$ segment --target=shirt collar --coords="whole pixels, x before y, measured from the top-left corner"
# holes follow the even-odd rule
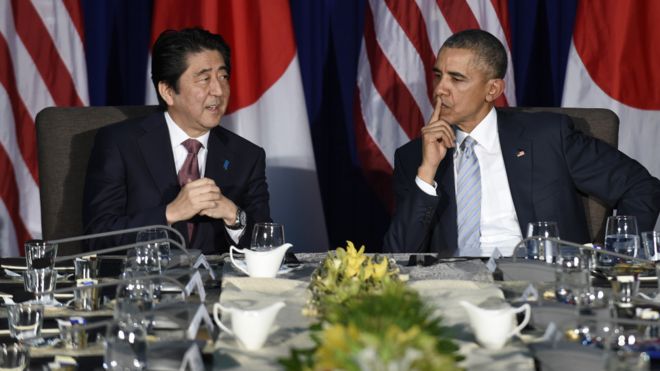
[[[172,148],[176,148],[177,146],[181,145],[181,143],[190,138],[175,122],[169,114],[168,111],[164,113],[170,136]],[[201,136],[196,138],[191,138],[200,142],[203,146],[203,148],[207,148],[210,130]]]
[[[470,134],[464,132],[457,128],[455,132],[456,138],[456,142],[458,149],[463,141],[468,135],[475,139],[480,146],[490,153],[497,152],[498,139],[497,116],[495,108],[493,107],[480,123],[477,124]]]

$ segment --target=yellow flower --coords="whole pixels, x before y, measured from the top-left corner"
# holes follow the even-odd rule
[[[338,354],[348,354],[351,350],[351,344],[358,340],[360,334],[357,328],[352,324],[347,327],[340,324],[330,325],[323,329],[321,336],[322,342],[316,351],[314,357],[316,362],[315,369],[334,369],[338,367],[337,361],[339,360]]]
[[[386,274],[388,270],[388,262],[387,258],[383,257],[379,263],[372,264],[373,270],[373,275],[374,279],[379,280],[381,280]]]

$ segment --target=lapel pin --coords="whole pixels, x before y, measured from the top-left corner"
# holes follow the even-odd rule
[[[520,158],[521,157],[525,156],[525,151],[521,149],[519,149],[516,153],[516,157]]]
[[[223,166],[224,170],[228,170],[230,163],[230,161],[229,160],[225,160]]]

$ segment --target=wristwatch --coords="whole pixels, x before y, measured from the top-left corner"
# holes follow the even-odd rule
[[[227,228],[233,230],[239,230],[245,228],[246,224],[246,215],[245,211],[240,208],[237,208],[236,217],[234,224],[230,225],[226,225]]]

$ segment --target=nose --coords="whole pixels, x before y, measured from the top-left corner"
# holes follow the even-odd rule
[[[433,93],[437,96],[446,96],[448,93],[447,84],[446,80],[448,79],[444,76],[443,76],[439,78],[436,77],[435,85]]]
[[[225,94],[225,89],[226,89],[225,85],[227,85],[223,77],[217,77],[211,79],[211,83],[210,90],[211,94],[215,96],[221,96]]]

